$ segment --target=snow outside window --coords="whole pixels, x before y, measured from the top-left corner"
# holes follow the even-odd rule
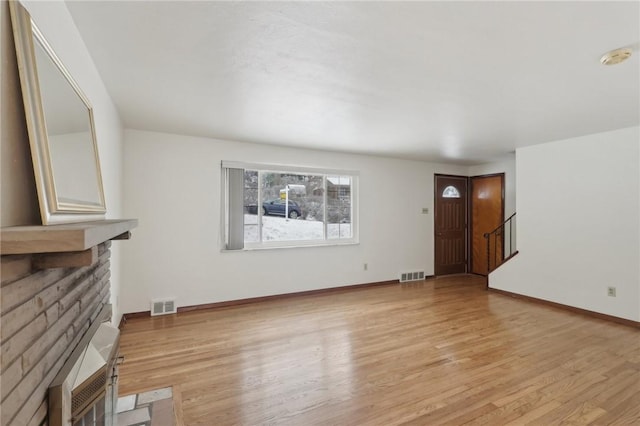
[[[222,162],[226,185],[225,192],[225,249],[229,250],[310,245],[327,245],[357,243],[356,198],[357,173],[353,172],[312,169],[293,167],[289,170],[282,166],[270,166]],[[238,205],[237,199],[242,199],[242,206]]]

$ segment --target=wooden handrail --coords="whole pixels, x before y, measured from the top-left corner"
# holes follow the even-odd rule
[[[489,234],[495,233],[496,232],[501,228],[508,222],[512,220],[512,218],[516,216],[516,215],[515,211],[513,214],[499,225],[493,231],[484,234],[485,238],[487,238]]]
[[[491,272],[507,260],[510,259],[517,250],[514,246],[514,220],[516,213],[513,214],[492,231],[484,234],[484,237],[487,241],[487,274]],[[509,229],[509,249],[507,254],[504,249],[504,230],[508,223]],[[502,244],[499,246],[502,248],[500,256],[498,252],[498,236],[502,236]],[[491,247],[492,235],[493,237],[494,254],[491,253]],[[494,261],[492,268],[492,260]]]

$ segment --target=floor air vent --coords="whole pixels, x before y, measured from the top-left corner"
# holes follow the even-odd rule
[[[172,314],[177,312],[177,308],[175,302],[175,300],[171,299],[156,299],[151,301],[151,316],[159,315]]]
[[[425,279],[425,272],[423,271],[413,271],[411,272],[402,272],[400,275],[400,283],[405,282],[423,280]]]

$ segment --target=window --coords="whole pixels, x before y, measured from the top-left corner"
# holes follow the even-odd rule
[[[447,186],[444,190],[442,196],[444,198],[460,198],[460,194],[458,190],[453,186]]]
[[[357,242],[356,216],[356,198],[357,172],[314,169],[239,163],[223,162],[222,168],[225,179],[224,203],[225,207],[224,229],[225,233],[224,249],[231,250],[291,246],[344,244]]]

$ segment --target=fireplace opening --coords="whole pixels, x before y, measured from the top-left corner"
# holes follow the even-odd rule
[[[106,322],[110,315],[111,305],[106,305],[86,333],[50,386],[49,391],[49,410],[48,417],[50,426],[116,426],[116,404],[118,393],[117,381],[119,360],[118,356],[119,338],[119,330]]]

